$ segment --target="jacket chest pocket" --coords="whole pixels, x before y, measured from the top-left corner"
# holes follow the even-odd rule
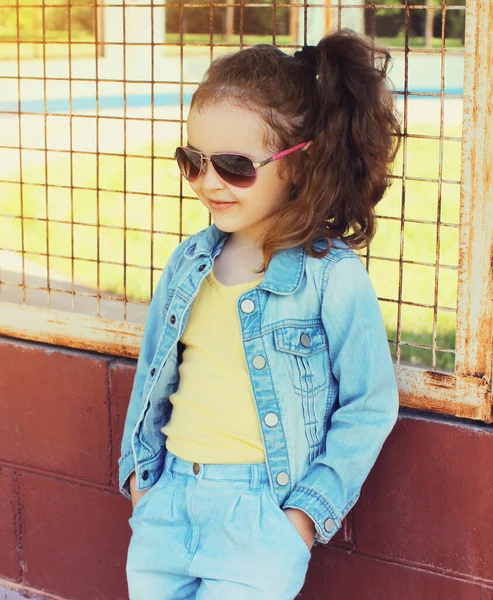
[[[322,327],[312,326],[285,326],[274,330],[275,347],[282,355],[292,383],[297,393],[302,395],[313,394],[327,387],[329,380],[328,344],[325,332]]]

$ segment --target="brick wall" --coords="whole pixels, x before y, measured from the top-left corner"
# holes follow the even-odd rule
[[[9,587],[27,595],[72,600],[128,600],[125,576],[126,552],[131,533],[128,524],[132,505],[118,493],[118,459],[123,426],[135,368],[133,361],[0,337],[0,565],[0,599]],[[314,548],[305,587],[299,597],[308,600],[493,600],[493,427],[404,409],[362,491],[361,498],[328,548]]]

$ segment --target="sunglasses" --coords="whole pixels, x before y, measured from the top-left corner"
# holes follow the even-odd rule
[[[252,158],[245,155],[233,153],[221,153],[213,154],[208,157],[196,151],[184,146],[177,147],[174,156],[176,158],[179,169],[184,178],[190,182],[196,181],[205,170],[207,161],[211,162],[218,176],[222,178],[225,182],[235,187],[246,188],[253,186],[257,180],[259,168],[305,147],[310,142],[303,142],[289,149],[285,150],[259,162],[254,162]]]

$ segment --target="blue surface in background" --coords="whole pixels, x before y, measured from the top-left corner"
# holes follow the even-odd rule
[[[67,98],[57,99],[48,99],[46,103],[46,113],[71,113],[96,110],[96,97],[73,97],[71,101]],[[100,96],[97,100],[99,111],[109,109],[123,109],[124,105],[124,96]],[[152,97],[149,93],[139,95],[126,95],[126,108],[139,108],[151,106]],[[45,104],[43,100],[22,100],[20,107],[20,112],[37,113],[45,113]],[[154,106],[171,106],[180,104],[180,98],[179,94],[154,94]],[[9,101],[11,102],[0,102],[0,112],[18,112],[19,106],[17,102]],[[192,96],[191,92],[183,95],[184,105],[190,104]]]
[[[57,99],[50,99],[46,101],[46,114],[76,113],[87,111],[96,112],[96,97],[74,97],[71,101],[67,98]],[[101,96],[97,99],[98,111],[110,109],[124,109],[124,96]],[[126,109],[150,107],[152,99],[151,94],[142,94],[140,95],[126,95]],[[20,106],[20,112],[45,114],[45,104],[43,100],[22,100]],[[180,105],[180,96],[176,94],[155,94],[153,101],[154,107]],[[19,102],[10,101],[8,102],[0,102],[0,112],[19,112]],[[440,89],[426,89],[410,89],[409,91],[415,93],[439,93]],[[463,88],[445,88],[445,93],[463,95]],[[189,106],[193,93],[185,93],[183,97],[184,104]],[[412,96],[412,98],[429,98],[429,96]]]

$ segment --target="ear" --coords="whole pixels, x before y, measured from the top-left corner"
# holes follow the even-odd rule
[[[303,152],[307,152],[307,156],[311,156],[312,149],[310,149],[311,144],[312,146],[313,141],[309,141],[301,150]],[[301,178],[301,174],[300,173],[296,173],[292,176],[292,180],[294,184],[297,184]]]
[[[306,152],[308,150],[309,150],[308,152],[309,156],[311,153],[313,151],[308,149],[312,146],[313,143],[313,140],[310,140],[301,150],[301,151]]]

